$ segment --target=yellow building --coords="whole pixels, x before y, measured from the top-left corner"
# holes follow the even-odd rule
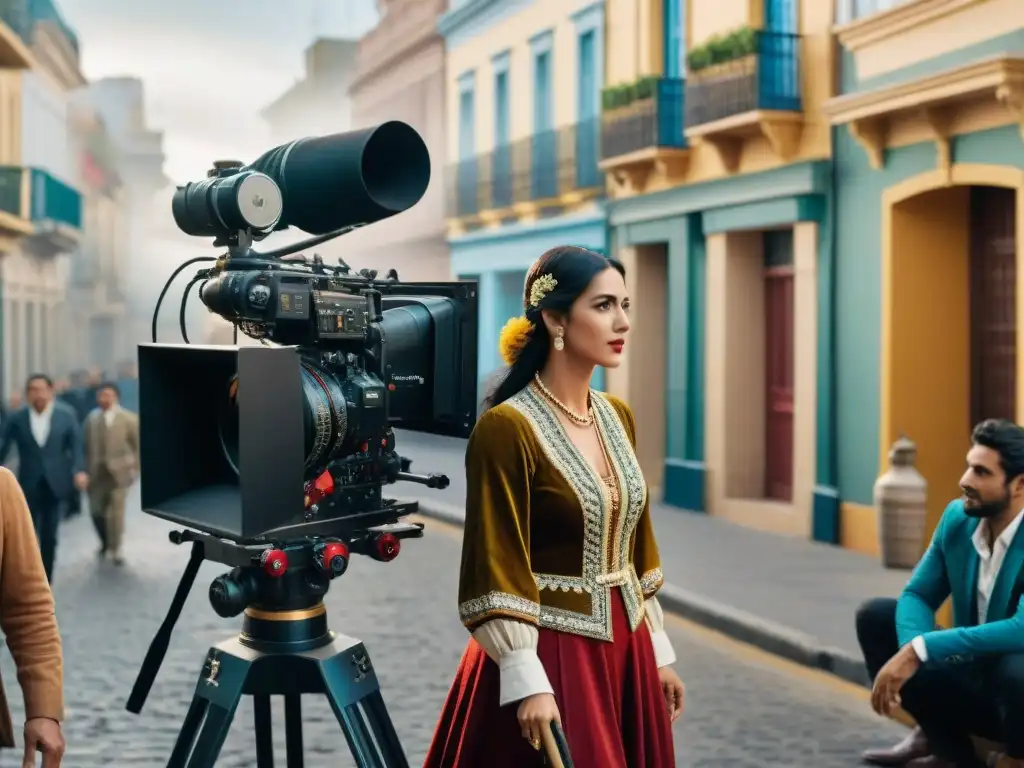
[[[820,110],[834,92],[833,3],[819,0],[608,0],[601,164],[608,177],[608,223],[614,254],[625,263],[634,304],[633,342],[624,366],[608,373],[608,390],[628,400],[638,418],[639,456],[649,480],[667,503],[759,528],[830,541],[836,540],[839,507],[830,449],[831,335],[831,126]]]
[[[75,165],[68,141],[67,108],[69,92],[85,83],[80,71],[78,41],[51,0],[30,3],[7,3],[0,12],[0,343],[2,366],[0,373],[0,397],[20,391],[28,374],[39,371],[61,375],[63,333],[67,275],[60,256],[73,250],[81,239],[82,219],[81,194],[69,183],[75,174]]]
[[[453,274],[479,281],[479,377],[482,388],[499,364],[497,336],[507,318],[521,313],[525,271],[542,252],[555,245],[574,244],[600,251],[606,250],[605,177],[599,168],[600,94],[603,83],[605,39],[605,2],[589,0],[456,0],[438,22],[446,44],[448,232]]]

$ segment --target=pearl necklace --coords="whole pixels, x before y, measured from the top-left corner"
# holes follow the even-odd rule
[[[591,426],[594,422],[594,417],[592,408],[588,408],[587,415],[582,415],[574,411],[564,404],[550,392],[541,379],[538,372],[534,377],[535,383],[542,394],[549,402],[555,406],[572,422],[580,426]]]

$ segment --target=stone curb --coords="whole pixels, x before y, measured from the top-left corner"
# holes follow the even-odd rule
[[[730,637],[796,663],[833,674],[841,679],[858,685],[869,686],[869,679],[863,661],[838,648],[825,647],[814,637],[732,607],[724,605],[666,582],[658,593],[659,601],[665,610]],[[464,513],[457,506],[427,499],[419,501],[419,515],[459,527],[464,525]]]

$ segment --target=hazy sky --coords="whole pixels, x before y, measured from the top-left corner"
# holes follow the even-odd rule
[[[203,178],[211,161],[222,157],[250,161],[268,147],[266,129],[257,113],[303,75],[303,52],[315,37],[360,37],[376,21],[375,0],[56,0],[66,20],[80,38],[83,71],[90,80],[109,75],[136,75],[145,81],[149,127],[165,130],[166,173],[177,183]]]

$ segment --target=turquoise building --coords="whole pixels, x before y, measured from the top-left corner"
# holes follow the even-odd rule
[[[986,417],[1006,417],[1024,424],[1024,384],[1020,303],[1024,211],[1024,4],[1011,0],[985,0],[955,4],[904,2],[881,12],[857,15],[857,4],[846,0],[838,6],[841,93],[825,104],[824,111],[834,126],[835,220],[835,332],[836,474],[841,503],[839,541],[849,548],[876,554],[880,545],[872,487],[878,475],[886,469],[889,447],[903,433],[917,444],[917,467],[927,481],[929,533],[958,487],[972,425]]]

